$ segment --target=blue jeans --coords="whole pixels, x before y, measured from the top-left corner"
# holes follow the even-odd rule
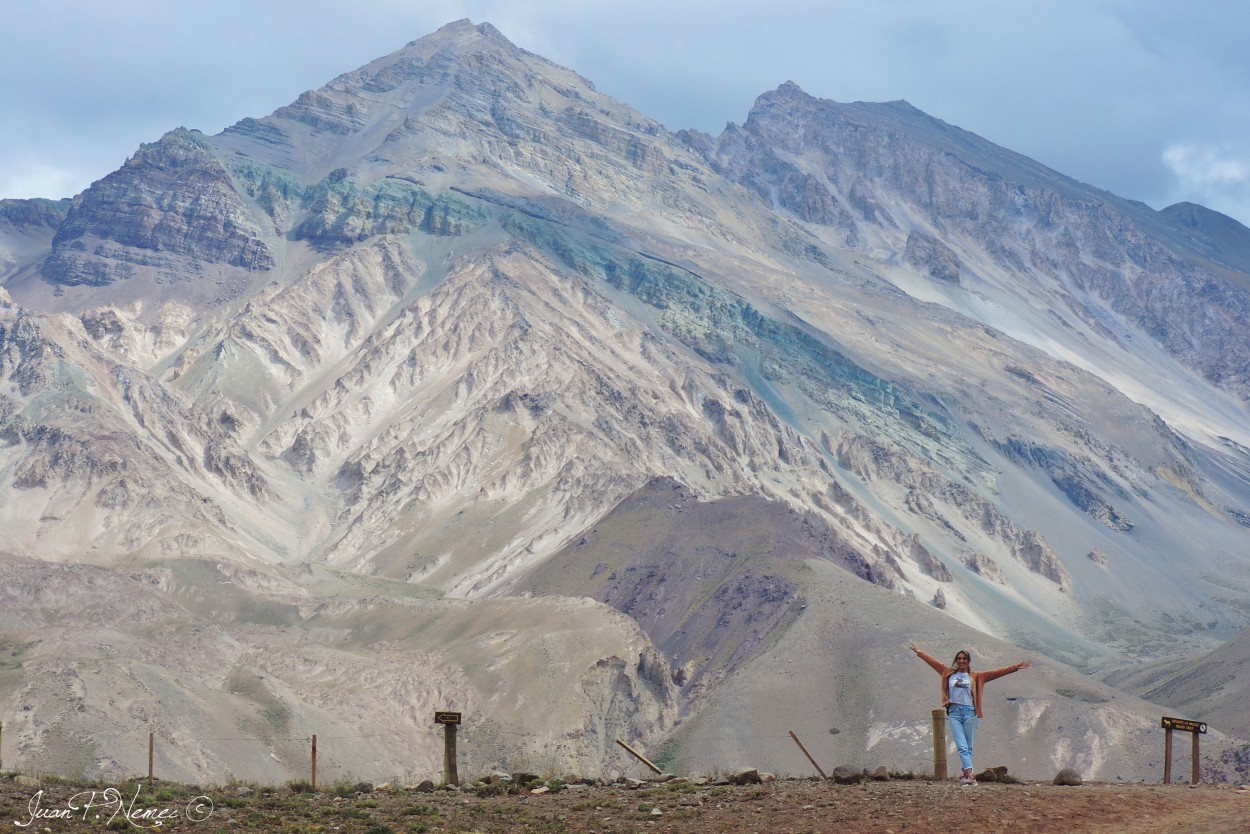
[[[971,770],[973,766],[972,761],[974,739],[979,720],[973,707],[962,705],[955,705],[948,708],[948,722],[960,759],[961,765],[964,771]]]

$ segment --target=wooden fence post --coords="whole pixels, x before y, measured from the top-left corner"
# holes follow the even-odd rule
[[[632,755],[658,775],[662,775],[663,771],[643,755],[635,750],[630,745],[619,739],[615,739],[616,743]]]
[[[934,709],[931,714],[932,718],[934,751],[934,779],[941,781],[947,779],[946,741],[945,736],[946,714],[944,709]]]
[[[149,732],[148,757],[148,782],[151,783],[154,779],[154,732]]]
[[[828,779],[828,777],[798,738],[796,734],[791,730],[789,734],[820,775],[822,779]]]
[[[311,788],[312,792],[316,793],[317,775],[317,735],[313,734],[311,740]]]

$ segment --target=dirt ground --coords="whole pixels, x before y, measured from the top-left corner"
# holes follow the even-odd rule
[[[846,786],[812,780],[785,780],[750,786],[697,786],[684,782],[627,786],[574,786],[541,795],[528,793],[482,796],[477,792],[385,790],[363,793],[341,786],[314,794],[236,784],[208,789],[182,785],[126,783],[115,788],[121,798],[119,809],[109,804],[108,788],[0,778],[0,826],[16,831],[139,830],[216,832],[359,832],[366,834],[449,832],[529,832],[617,834],[751,834],[801,834],[805,832],[848,834],[1237,834],[1250,834],[1250,788],[1227,785],[1088,784],[1063,788],[1044,783],[992,784],[963,788],[954,783],[901,780]]]

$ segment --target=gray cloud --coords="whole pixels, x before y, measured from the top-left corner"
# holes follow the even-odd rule
[[[0,33],[0,70],[8,80],[0,89],[0,105],[8,128],[0,133],[0,196],[68,196],[115,169],[138,145],[180,125],[215,133],[244,116],[262,116],[338,76],[460,17],[492,22],[518,45],[579,71],[601,89],[674,128],[692,127],[716,134],[728,121],[742,122],[756,95],[792,79],[811,94],[843,101],[906,99],[925,111],[1086,182],[1157,207],[1181,200],[1198,201],[1250,223],[1250,182],[1228,174],[1231,162],[1248,158],[1244,137],[1250,135],[1250,53],[1239,40],[1250,27],[1250,5],[1230,0],[1014,0],[778,0],[774,2],[523,0],[250,0],[222,0],[209,4],[146,0],[53,0],[8,9]]]

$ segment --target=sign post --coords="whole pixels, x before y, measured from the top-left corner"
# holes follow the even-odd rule
[[[1165,731],[1164,785],[1171,784],[1172,746],[1172,736],[1173,730],[1192,733],[1192,751],[1191,784],[1198,784],[1199,778],[1199,734],[1207,733],[1207,726],[1205,722],[1196,721],[1164,716],[1160,724]]]
[[[444,766],[445,784],[459,785],[457,769],[456,736],[456,729],[461,722],[462,712],[436,711],[435,716],[435,723],[443,724],[445,731],[445,747]]]

